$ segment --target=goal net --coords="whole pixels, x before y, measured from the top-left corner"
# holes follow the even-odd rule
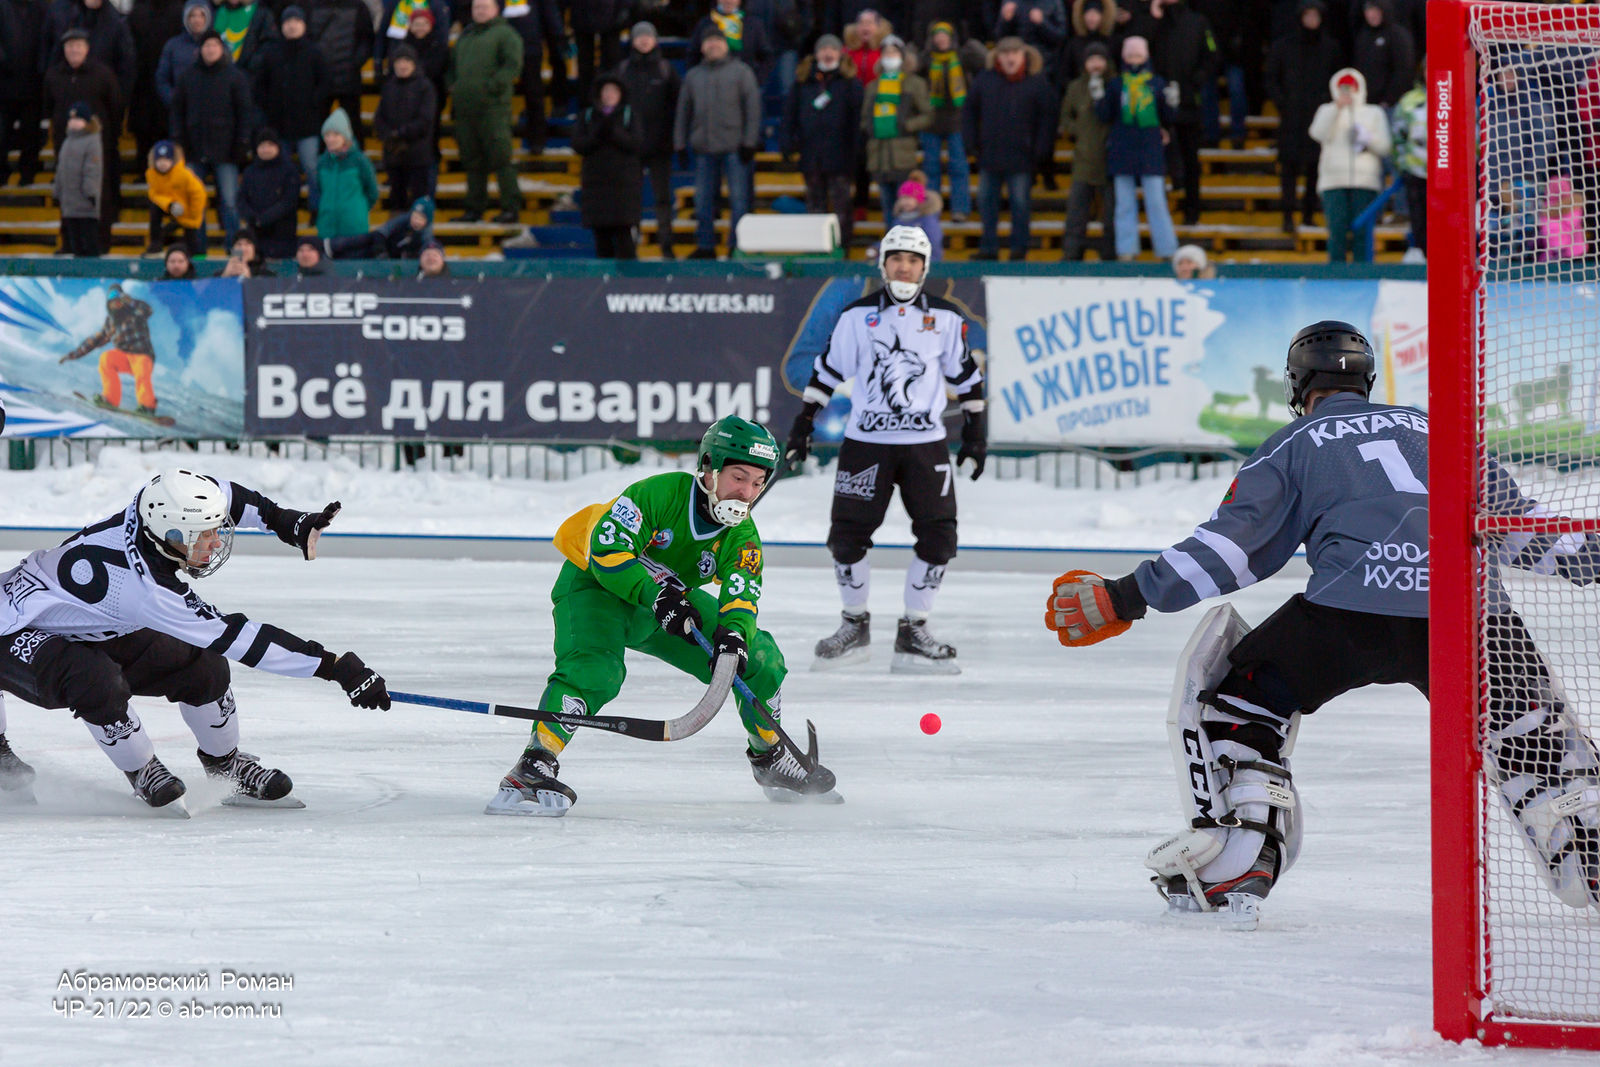
[[[1594,6],[1436,0],[1429,4],[1428,56],[1431,507],[1435,1023],[1445,1037],[1499,1044],[1600,1048],[1600,751],[1600,508],[1600,10]]]

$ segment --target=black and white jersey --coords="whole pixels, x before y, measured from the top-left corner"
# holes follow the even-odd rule
[[[86,642],[104,640],[149,628],[249,666],[292,677],[311,677],[327,655],[322,647],[269,624],[253,622],[241,614],[225,614],[201,600],[177,574],[177,564],[161,555],[141,534],[136,499],[124,511],[82,530],[56,547],[37,551],[0,577],[0,638],[13,643],[37,638],[32,630]],[[269,530],[265,516],[279,512],[276,504],[250,489],[221,479],[218,483],[228,500],[235,526]]]
[[[946,383],[966,405],[982,410],[983,376],[967,345],[967,323],[954,303],[922,293],[909,304],[895,304],[883,288],[845,307],[823,352],[817,356],[804,399],[823,405],[843,382],[853,378],[852,412],[844,437],[869,442],[914,444],[945,439]]]

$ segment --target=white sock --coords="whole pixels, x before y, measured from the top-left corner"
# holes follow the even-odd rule
[[[89,723],[84,724],[102,750],[118,769],[127,772],[135,772],[143,768],[154,755],[153,746],[138,717],[130,706],[126,720],[106,726]]]
[[[232,752],[238,745],[239,730],[234,696],[230,687],[219,700],[200,706],[183,703],[179,705],[183,718],[196,738],[199,749],[210,756],[224,756]]]
[[[860,614],[867,611],[870,580],[870,567],[868,559],[864,556],[861,560],[853,564],[835,563],[836,580],[841,596],[844,611],[853,614]]]
[[[944,577],[946,569],[946,564],[930,564],[915,555],[907,571],[904,594],[906,617],[914,621],[926,620],[931,613],[935,597]]]

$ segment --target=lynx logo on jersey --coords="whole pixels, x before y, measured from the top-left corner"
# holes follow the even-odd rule
[[[20,632],[12,642],[9,650],[11,655],[20,662],[24,664],[31,664],[38,649],[53,636],[40,630],[28,629]]]
[[[860,428],[866,432],[931,430],[937,425],[932,415],[926,411],[913,409],[915,402],[911,394],[916,383],[927,373],[928,367],[921,356],[904,348],[897,333],[891,345],[873,337],[873,366],[867,381],[869,389],[868,401],[875,409],[862,412],[859,421]]]
[[[879,468],[877,463],[872,466],[854,474],[842,470],[836,473],[835,495],[857,497],[861,499],[870,500],[875,497],[875,489]]]

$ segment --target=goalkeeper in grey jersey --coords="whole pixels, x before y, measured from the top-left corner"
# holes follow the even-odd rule
[[[1115,581],[1079,570],[1059,577],[1047,603],[1046,623],[1066,646],[1089,645],[1121,633],[1151,608],[1168,613],[1243,588],[1279,570],[1303,543],[1312,572],[1305,589],[1252,631],[1227,603],[1213,609],[1201,622],[1183,655],[1168,721],[1189,827],[1155,846],[1146,862],[1174,914],[1213,914],[1246,928],[1255,926],[1260,901],[1297,858],[1302,820],[1289,762],[1298,720],[1344,692],[1368,685],[1406,683],[1428,693],[1428,562],[1427,418],[1415,409],[1370,403],[1376,363],[1368,340],[1349,323],[1323,321],[1302,329],[1290,343],[1286,372],[1289,406],[1300,417],[1268,439],[1244,464],[1217,510],[1191,536]],[[1574,907],[1600,906],[1600,759],[1562,703],[1532,638],[1504,597],[1491,594],[1486,640],[1488,764],[1552,891]],[[1542,542],[1524,536],[1493,548],[1493,561],[1563,575],[1583,585],[1600,578],[1600,548],[1589,541]],[[1483,491],[1486,507],[1511,514],[1533,509],[1505,471],[1491,461]]]
[[[146,803],[158,808],[182,797],[185,785],[162,764],[129,701],[131,696],[160,696],[177,703],[199,745],[199,760],[209,776],[231,780],[236,790],[231,802],[295,806],[289,776],[238,750],[239,731],[228,660],[293,677],[316,677],[338,682],[356,707],[390,707],[384,681],[351,652],[337,657],[317,643],[235,613],[225,614],[200,599],[181,578],[213,574],[229,557],[236,524],[269,530],[309,559],[315,558],[318,538],[340,508],[336,502],[317,512],[292,511],[243,486],[180,470],[153,479],[126,509],[68,538],[60,546],[35,552],[0,578],[0,687],[42,708],[69,707]]]

